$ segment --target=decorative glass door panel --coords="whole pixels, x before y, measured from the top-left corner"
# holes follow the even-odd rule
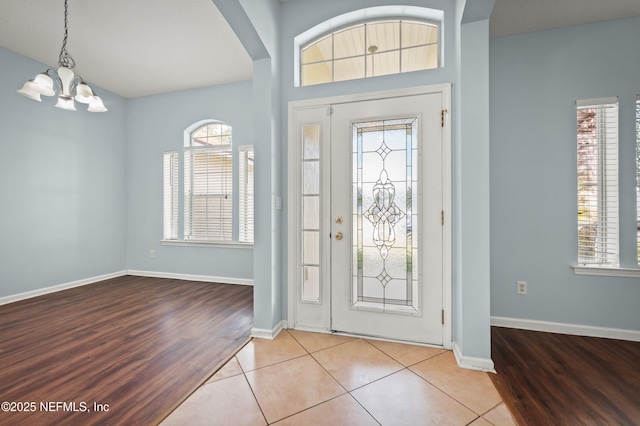
[[[418,261],[418,204],[413,202],[418,193],[418,169],[417,165],[418,149],[416,141],[418,118],[412,117],[404,119],[360,122],[352,124],[353,217],[354,231],[352,235],[353,259],[352,274],[352,304],[354,308],[409,313],[419,312]]]

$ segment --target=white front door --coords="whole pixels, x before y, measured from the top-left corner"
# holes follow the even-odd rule
[[[450,125],[442,117],[449,103],[450,85],[440,85],[378,93],[293,102],[289,104],[288,240],[289,326],[300,329],[341,332],[438,345],[449,347],[451,332],[450,315],[451,281],[450,172]]]
[[[330,189],[331,232],[330,256],[331,282],[331,330],[392,339],[441,345],[443,341],[442,309],[443,305],[443,183],[442,154],[443,132],[440,117],[443,102],[441,93],[419,95],[332,105],[331,122]]]

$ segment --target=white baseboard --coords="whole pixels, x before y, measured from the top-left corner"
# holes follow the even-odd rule
[[[6,296],[0,298],[0,305],[2,305],[43,295],[81,286],[92,284],[101,281],[122,276],[127,275],[127,271],[120,271],[112,273],[101,275],[71,282],[43,288],[13,295]]]
[[[482,358],[463,356],[459,347],[456,342],[452,342],[453,352],[459,367],[478,371],[496,373],[494,367],[493,361],[489,358]]]
[[[283,328],[285,321],[281,321],[272,329],[265,329],[255,328],[255,327],[251,329],[251,337],[270,340],[274,340]]]
[[[129,275],[159,278],[179,279],[182,280],[208,282],[226,284],[232,284],[253,286],[253,279],[247,279],[223,277],[219,277],[203,275],[180,274],[176,273],[170,273],[150,271],[132,270],[128,270],[127,273]]]
[[[559,323],[533,320],[491,316],[491,325],[494,326],[520,329],[536,331],[592,337],[607,338],[631,341],[640,342],[640,331],[634,330],[607,328],[591,326]]]

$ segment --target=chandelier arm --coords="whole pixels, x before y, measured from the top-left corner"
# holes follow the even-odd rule
[[[64,7],[64,26],[65,28],[63,42],[59,56],[58,66],[63,66],[67,68],[72,69],[76,66],[76,62],[71,56],[66,49],[68,37],[68,0],[65,0]]]

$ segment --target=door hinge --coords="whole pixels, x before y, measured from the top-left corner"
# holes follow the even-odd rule
[[[444,127],[445,119],[445,113],[449,112],[448,111],[447,109],[442,109],[441,112],[441,127]]]
[[[443,309],[441,312],[441,320],[443,326],[445,323],[445,312]]]
[[[329,106],[327,110],[327,116],[331,116],[333,113],[333,107]]]
[[[445,220],[444,215],[444,211],[441,211],[441,224],[444,225]]]

